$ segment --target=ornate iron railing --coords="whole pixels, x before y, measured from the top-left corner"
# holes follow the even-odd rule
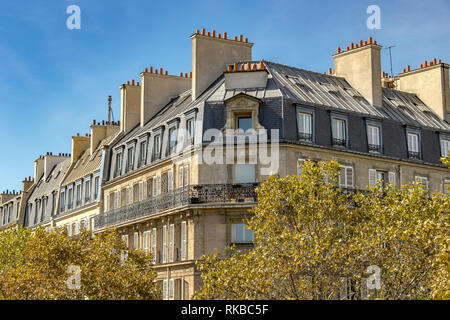
[[[333,146],[347,147],[346,146],[346,141],[347,143],[346,139],[341,139],[333,138]]]
[[[312,135],[311,133],[299,132],[298,135],[298,139],[302,141],[307,141],[311,142],[312,140]]]
[[[99,229],[119,223],[149,215],[155,214],[159,212],[191,204],[216,203],[220,203],[257,202],[255,189],[258,184],[206,184],[204,185],[190,185],[156,196],[125,206],[108,211],[95,217],[94,224],[94,229]]]
[[[409,150],[408,155],[410,159],[415,159],[419,160],[420,159],[420,155],[419,152],[416,152],[410,151]]]
[[[370,152],[376,152],[380,153],[381,151],[381,145],[373,144],[368,144],[369,153]]]

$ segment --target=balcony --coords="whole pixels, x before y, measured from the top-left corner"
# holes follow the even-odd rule
[[[369,152],[380,153],[381,153],[381,145],[373,144],[368,144],[368,148]]]
[[[94,225],[96,230],[120,223],[146,216],[150,216],[166,210],[188,205],[220,203],[252,203],[256,202],[256,194],[255,189],[258,184],[208,184],[204,185],[192,185],[183,187],[170,192],[146,199],[106,212],[95,217]]]
[[[408,157],[411,159],[420,160],[420,156],[419,152],[409,151],[408,152]]]
[[[333,146],[344,147],[346,147],[347,142],[346,139],[341,139],[333,138]]]
[[[312,142],[312,135],[311,133],[299,132],[298,135],[298,139],[302,141]]]

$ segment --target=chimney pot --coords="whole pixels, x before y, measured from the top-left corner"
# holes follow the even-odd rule
[[[160,74],[163,75],[163,68],[160,68]]]
[[[232,66],[230,65],[227,66],[227,71],[230,72],[232,71]]]
[[[243,41],[243,37],[242,33],[239,37],[239,41],[242,42]]]
[[[216,32],[214,29],[212,32],[212,37],[216,37]]]
[[[247,64],[247,70],[251,70],[251,64],[249,61]]]
[[[79,136],[79,133],[77,133],[77,136]]]
[[[158,69],[155,68],[155,74],[158,74]]]
[[[403,73],[406,73],[406,69],[403,69]]]
[[[131,82],[132,87],[133,86],[135,85],[135,81],[133,79]]]
[[[220,33],[218,35],[219,40],[220,38],[221,40],[221,36],[222,37]]]
[[[355,47],[354,43],[351,43],[351,49],[354,49]]]
[[[348,45],[346,48],[346,51],[349,51],[350,49],[350,47]]]
[[[433,60],[433,64],[437,64],[437,59],[435,57]]]
[[[338,46],[337,51],[338,54],[341,53],[341,48],[339,47]]]
[[[198,30],[196,30],[196,34],[199,34],[201,32]]]
[[[441,58],[440,60],[439,58],[438,63],[441,64],[442,62]]]
[[[127,85],[131,84],[130,83],[130,81],[127,81]]]
[[[31,176],[28,177],[29,181],[31,181]]]
[[[428,62],[426,61],[424,61],[424,67],[427,67],[428,66]]]
[[[192,72],[189,72],[189,78],[192,78]]]
[[[422,65],[421,63],[420,68],[423,68],[423,64]]]
[[[359,42],[359,46],[362,47],[363,46],[363,42],[361,39]]]
[[[253,66],[253,70],[257,70],[257,64],[254,64]]]
[[[374,44],[377,45],[377,41],[373,41]]]
[[[227,39],[227,32],[224,32],[223,34],[223,38],[226,39]]]
[[[371,37],[369,37],[368,42],[370,44],[374,43],[373,42],[373,38]]]
[[[166,75],[168,75],[168,71],[166,69],[165,74]]]
[[[208,30],[207,35],[209,37],[211,37],[211,34]]]
[[[236,37],[235,35],[234,40],[237,41],[238,39],[237,35]]]
[[[233,69],[234,71],[238,71],[238,64],[235,62],[233,65]]]
[[[153,73],[153,67],[150,67],[149,70],[150,73]]]
[[[365,46],[369,43],[367,41],[364,41],[364,46]]]
[[[205,33],[205,28],[202,28],[202,34],[204,37]]]
[[[183,73],[179,73],[181,74],[178,76],[183,77]]]
[[[265,66],[262,60],[260,62],[260,69],[265,69]]]
[[[185,74],[185,78],[189,77],[188,76],[186,72]]]
[[[145,68],[145,72],[147,73],[148,72],[148,68]]]
[[[244,42],[247,43],[248,43],[248,38],[245,38]]]

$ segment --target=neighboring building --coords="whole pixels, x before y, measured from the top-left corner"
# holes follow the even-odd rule
[[[299,173],[298,165],[307,159],[318,160],[330,159],[338,161],[342,168],[340,186],[352,190],[375,184],[378,179],[400,185],[419,179],[433,191],[442,191],[450,179],[449,171],[438,159],[448,152],[450,126],[447,121],[450,108],[448,73],[449,65],[436,61],[429,67],[407,72],[395,78],[381,77],[380,47],[370,39],[335,55],[335,71],[328,75],[265,61],[252,61],[251,52],[252,44],[240,37],[233,40],[203,31],[192,35],[192,77],[167,75],[163,70],[147,69],[140,74],[142,86],[133,82],[122,85],[121,129],[120,138],[110,146],[105,163],[101,214],[95,218],[94,230],[99,233],[109,227],[118,227],[129,247],[152,252],[165,299],[187,298],[202,285],[194,263],[205,253],[224,250],[231,242],[245,248],[252,244],[253,236],[241,223],[256,200],[254,188],[273,172],[283,176]],[[250,149],[257,144],[250,142],[238,146],[236,141],[244,135],[225,130],[250,129],[279,130],[278,156],[273,170],[262,173],[267,164],[251,159]],[[211,152],[211,146],[216,145],[216,151],[223,147],[222,143],[213,143],[207,135],[209,129],[218,129],[226,136],[232,135],[235,153],[228,162],[210,164],[201,156]],[[408,81],[409,77],[424,77],[423,84],[418,90]],[[235,161],[240,155],[247,161],[243,164]],[[274,144],[268,149],[276,151]]]
[[[57,205],[59,186],[70,165],[70,157],[66,154],[52,155],[52,153],[48,153],[44,156],[41,156],[35,160],[34,180],[35,182],[31,187],[32,189],[26,199],[23,220],[19,218],[19,223],[25,227],[29,228],[33,228],[41,225],[45,227],[52,227],[52,220],[57,212]]]
[[[57,213],[53,220],[53,226],[58,227],[65,226],[69,235],[77,235],[83,228],[91,230],[93,216],[97,215],[99,211],[100,190],[102,182],[101,177],[104,159],[105,149],[109,143],[119,131],[118,124],[111,122],[96,123],[95,120],[91,126],[91,133],[83,137],[79,135],[72,137],[72,142],[71,165],[66,174],[59,187],[59,192],[57,209]]]
[[[0,194],[0,231],[12,226],[16,225],[19,217],[19,213],[21,201],[22,197],[21,192],[16,192],[15,190],[11,191],[7,191]]]
[[[226,245],[235,244],[240,248],[252,247],[253,235],[243,222],[256,202],[255,188],[272,174],[288,175],[301,173],[298,165],[309,159],[316,161],[328,159],[337,161],[341,166],[340,186],[351,191],[375,184],[378,179],[398,186],[419,180],[433,191],[444,191],[450,182],[450,172],[438,159],[448,154],[450,146],[450,106],[449,65],[435,60],[416,70],[407,69],[393,79],[381,73],[380,46],[370,38],[333,55],[335,69],[323,74],[267,61],[253,61],[251,52],[253,44],[241,36],[230,40],[226,34],[207,33],[203,30],[192,35],[192,73],[174,76],[161,69],[148,68],[140,74],[141,84],[133,80],[121,86],[121,125],[92,125],[91,135],[72,137],[72,158],[47,156],[36,159],[35,184],[26,187],[20,199],[28,204],[24,224],[27,228],[39,225],[66,226],[71,234],[76,234],[83,225],[99,233],[111,227],[116,227],[129,247],[152,252],[165,299],[188,299],[202,284],[194,263],[204,254],[216,251],[224,253]],[[265,150],[264,134],[250,135],[248,129],[267,131],[268,144]],[[15,195],[0,203],[8,217],[11,199],[20,197]]]

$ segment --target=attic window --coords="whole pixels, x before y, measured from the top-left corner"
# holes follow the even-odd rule
[[[338,88],[333,85],[329,83],[320,83],[321,87],[325,92],[334,93],[338,93]]]
[[[406,105],[401,101],[397,99],[395,99],[389,98],[390,101],[394,106],[404,109],[406,108]]]
[[[362,97],[358,91],[352,88],[344,88],[347,93],[351,96],[355,98],[360,98]]]
[[[311,91],[310,87],[304,82],[302,81],[297,77],[295,77],[287,76],[288,80],[293,84],[296,85],[301,88],[300,89],[308,91]]]

